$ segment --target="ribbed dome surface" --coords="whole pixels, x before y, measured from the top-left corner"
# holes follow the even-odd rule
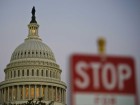
[[[29,40],[25,40],[25,42],[19,45],[15,50],[12,55],[11,60],[11,61],[19,59],[30,58],[38,58],[49,59],[55,61],[55,58],[53,53],[51,49],[45,44],[40,40],[36,39],[27,39]]]

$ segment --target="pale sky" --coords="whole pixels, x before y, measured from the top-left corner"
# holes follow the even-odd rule
[[[69,68],[69,56],[74,53],[97,54],[97,46],[96,41],[99,36],[104,36],[107,41],[107,54],[115,55],[130,56],[135,59],[135,63],[137,75],[137,81],[140,80],[140,24],[140,0],[68,0],[10,0],[0,0],[0,50],[0,81],[4,81],[4,69],[9,62],[11,57],[12,53],[16,47],[24,41],[28,34],[28,29],[27,25],[28,25],[31,19],[31,10],[34,5],[36,9],[36,19],[39,25],[40,25],[39,30],[39,34],[43,41],[45,43],[51,48],[54,53],[57,62],[60,66],[62,70],[62,80],[68,84]],[[139,98],[140,96],[140,82],[137,82],[139,90]],[[69,96],[69,94],[66,95]]]

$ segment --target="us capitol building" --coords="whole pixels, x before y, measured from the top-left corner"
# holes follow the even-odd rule
[[[38,34],[39,25],[38,24],[36,20],[35,13],[35,7],[33,7],[32,12],[32,17],[30,22],[28,26],[28,35],[24,42],[17,47],[12,54],[10,62],[6,67],[4,70],[5,74],[5,80],[0,83],[0,103],[4,103],[9,104],[9,103],[16,104],[20,104],[25,103],[29,100],[32,99],[36,100],[40,97],[43,97],[43,102],[47,104],[51,102],[52,101],[54,101],[54,105],[66,105],[66,84],[62,81],[61,80],[61,73],[62,71],[59,66],[56,62],[54,55],[51,49],[45,44],[42,41]]]

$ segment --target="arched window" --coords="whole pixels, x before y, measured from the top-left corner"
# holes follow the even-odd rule
[[[29,70],[27,70],[27,76],[29,76]]]
[[[39,76],[39,70],[37,70],[37,76]]]
[[[7,72],[7,80],[9,77],[9,72]]]
[[[42,74],[43,77],[43,69],[41,74]]]
[[[22,76],[24,76],[24,70],[22,70]]]
[[[48,77],[48,70],[46,70],[46,77]]]
[[[20,75],[20,70],[18,70],[18,78]]]
[[[12,77],[12,70],[11,72],[11,79]]]
[[[50,77],[52,77],[52,72],[50,70]]]
[[[53,72],[53,78],[55,78],[55,72]]]
[[[16,71],[14,71],[14,77],[16,77]]]
[[[34,76],[34,70],[32,68],[32,76]]]

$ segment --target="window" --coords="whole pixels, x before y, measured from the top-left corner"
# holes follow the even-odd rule
[[[24,76],[24,70],[22,70],[22,76]]]
[[[48,77],[48,71],[46,69],[46,77]]]
[[[9,72],[7,72],[7,78],[9,78]]]
[[[39,70],[37,70],[37,76],[39,76]]]
[[[29,70],[27,70],[27,76],[29,76]]]
[[[20,75],[20,70],[18,70],[18,78]]]
[[[34,76],[34,70],[32,68],[32,76]]]
[[[43,75],[43,69],[42,71],[42,77]]]
[[[16,77],[16,71],[14,71],[14,77]]]
[[[50,77],[52,77],[52,72],[50,70]]]
[[[53,76],[55,79],[55,72],[53,72]]]
[[[11,79],[12,77],[12,70],[11,72]]]

